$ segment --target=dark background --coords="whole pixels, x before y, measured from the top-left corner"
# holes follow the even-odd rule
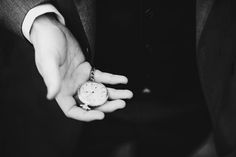
[[[99,0],[97,3],[97,14],[96,45],[95,66],[99,69],[109,72],[127,76],[129,80],[128,84],[114,87],[131,89],[134,93],[133,99],[127,101],[127,108],[107,115],[105,121],[86,124],[84,132],[84,137],[85,141],[82,147],[85,151],[87,155],[94,155],[103,152],[101,156],[159,156],[163,157],[176,156],[190,156],[206,139],[210,133],[211,127],[209,116],[201,88],[196,61],[196,54],[195,44],[196,40],[195,23],[196,16],[195,1],[173,1],[147,0],[121,0],[117,1],[105,0]],[[141,91],[146,88],[150,89],[150,93],[146,94]]]
[[[84,157],[96,156],[111,157],[129,157],[158,156],[163,157],[182,156],[189,156],[203,143],[210,133],[211,126],[209,117],[198,76],[195,54],[195,1],[138,0],[98,0],[97,5],[97,17],[95,66],[100,70],[125,75],[130,79],[128,84],[114,87],[131,89],[134,93],[134,98],[128,101],[125,109],[106,115],[105,120],[84,124],[81,134],[75,130],[80,130],[79,123],[66,118],[54,101],[49,103],[45,98],[46,89],[40,76],[34,64],[34,56],[32,47],[23,41],[17,42],[20,38],[0,28],[1,39],[0,55],[1,83],[1,105],[2,109],[1,120],[2,127],[1,132],[1,152],[16,155],[25,151],[35,152],[35,156],[42,154],[67,156],[79,154]],[[145,95],[142,91],[146,88],[150,89],[151,93]],[[60,154],[61,148],[69,150]],[[15,104],[9,107],[8,104]],[[42,137],[44,134],[48,138]],[[47,147],[48,149],[38,149]]]

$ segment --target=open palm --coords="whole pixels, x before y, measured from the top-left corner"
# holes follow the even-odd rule
[[[91,65],[86,61],[82,52],[79,44],[68,29],[63,25],[58,22],[54,19],[52,19],[45,17],[40,18],[42,19],[37,19],[32,29],[31,38],[35,51],[35,61],[39,72],[43,78],[48,90],[47,96],[49,100],[55,98],[64,113],[68,117],[79,120],[84,121],[90,121],[94,120],[103,119],[105,112],[112,112],[118,109],[125,107],[125,101],[121,99],[132,98],[132,92],[128,90],[120,90],[108,88],[108,92],[110,101],[108,101],[103,105],[91,111],[87,111],[77,106],[75,100],[73,96],[78,90],[81,85],[88,80],[91,69]],[[115,75],[97,70],[95,72],[95,81],[107,84],[111,84],[128,83],[127,77],[119,75]]]

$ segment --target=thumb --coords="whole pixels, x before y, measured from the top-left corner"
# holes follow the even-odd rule
[[[55,56],[49,54],[39,55],[36,51],[35,61],[36,59],[36,65],[39,72],[43,78],[46,86],[47,88],[47,97],[48,99],[52,99],[56,96],[60,89],[61,82],[59,70],[59,66]]]

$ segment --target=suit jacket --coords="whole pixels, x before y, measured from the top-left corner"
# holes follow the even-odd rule
[[[0,120],[1,126],[0,141],[0,156],[15,157],[15,156],[36,157],[48,156],[53,157],[66,157],[81,154],[77,152],[76,147],[78,143],[80,135],[82,122],[66,118],[55,101],[48,101],[45,96],[46,88],[41,77],[36,68],[34,61],[34,51],[32,46],[23,36],[21,32],[21,26],[26,13],[32,8],[43,3],[52,3],[64,17],[68,27],[79,42],[88,59],[92,56],[85,51],[89,46],[82,23],[75,7],[75,3],[71,0],[33,0],[29,1],[25,0],[0,0],[0,19],[1,23],[0,28],[0,32],[1,36],[0,41],[0,69],[1,109],[1,116]]]
[[[235,63],[235,53],[236,49],[235,45],[236,39],[236,14],[235,10],[236,4],[234,0],[216,0],[209,15],[200,38],[199,44],[197,49],[198,65],[200,73],[200,76],[204,92],[210,112],[213,124],[216,149],[220,156],[224,156],[231,157],[236,156],[236,124],[235,126],[236,118],[235,114],[236,112],[236,86]]]
[[[20,36],[22,36],[21,27],[25,16],[29,10],[38,5],[46,3],[50,3],[52,4],[61,12],[65,19],[67,27],[71,30],[73,34],[80,43],[83,50],[85,54],[87,59],[90,61],[91,55],[92,55],[90,51],[91,47],[88,42],[88,40],[79,15],[78,14],[76,9],[75,2],[72,0],[67,1],[61,0],[34,0],[30,1],[24,0],[17,1],[19,0],[8,0],[6,1],[1,1],[0,4],[1,5],[0,12],[0,21],[3,25],[6,28]]]

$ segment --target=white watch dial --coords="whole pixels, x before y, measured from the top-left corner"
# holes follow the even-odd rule
[[[82,103],[83,102],[85,105],[94,106],[92,107],[98,106],[103,104],[107,101],[108,97],[108,93],[107,89],[103,84],[91,81],[89,81],[85,83],[80,87],[78,94],[78,97]]]

